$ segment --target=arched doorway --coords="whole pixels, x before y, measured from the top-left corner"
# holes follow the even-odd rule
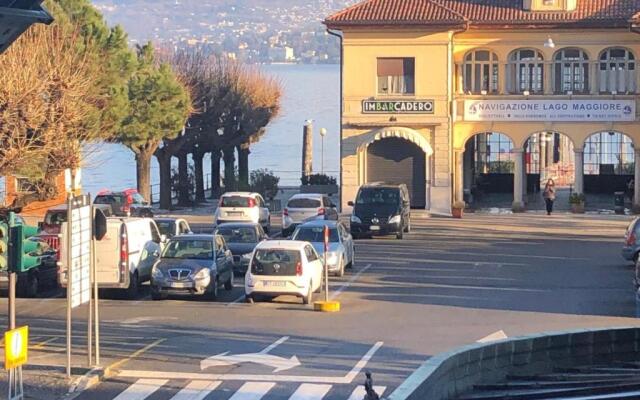
[[[611,209],[613,205],[613,193],[618,192],[625,192],[625,202],[630,206],[633,193],[633,184],[629,183],[634,179],[635,157],[633,140],[623,132],[609,131],[591,134],[586,140],[584,146],[584,193],[589,196],[586,203],[589,208]]]
[[[366,182],[383,182],[397,184],[406,184],[411,196],[411,207],[424,209],[426,205],[426,155],[422,148],[410,141],[397,137],[388,137],[371,143],[367,148],[366,167]]]
[[[575,154],[573,142],[568,136],[558,132],[539,132],[531,135],[524,144],[524,158],[526,178],[526,197],[527,209],[544,209],[545,205],[540,191],[549,179],[553,180],[556,186],[556,209],[569,209],[569,197],[574,189],[575,179]]]
[[[482,132],[474,135],[468,139],[465,145],[463,164],[463,174],[464,180],[463,185],[465,202],[473,209],[498,207],[499,208],[511,208],[513,200],[514,175],[515,157],[513,151],[514,145],[512,140],[507,135],[496,132]]]

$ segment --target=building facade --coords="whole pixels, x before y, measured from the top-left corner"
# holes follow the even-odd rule
[[[635,58],[640,56],[640,36],[636,27],[639,0],[367,0],[325,19],[329,31],[342,37],[342,78],[341,204],[348,211],[347,201],[353,200],[360,185],[373,181],[406,182],[412,194],[412,206],[447,215],[453,207],[491,193],[509,193],[514,211],[527,208],[527,193],[536,192],[551,177],[575,193],[609,193],[631,187],[629,180],[640,181],[640,141],[637,104],[640,81]],[[640,184],[635,185],[634,206],[640,206]]]

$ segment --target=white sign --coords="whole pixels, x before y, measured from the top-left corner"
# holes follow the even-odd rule
[[[529,121],[552,122],[603,122],[636,121],[636,104],[634,100],[464,100],[464,121]]]
[[[71,241],[70,245],[71,257],[71,307],[74,308],[89,301],[91,293],[90,271],[91,259],[91,241],[92,237],[91,224],[91,208],[88,204],[81,207],[72,209],[71,222]]]

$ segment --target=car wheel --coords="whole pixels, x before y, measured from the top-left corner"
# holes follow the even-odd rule
[[[224,287],[225,291],[229,291],[233,290],[234,286],[234,272],[232,271],[231,270],[229,279],[225,282]]]
[[[353,240],[357,240],[361,239],[361,236],[360,235],[355,233],[351,233]]]
[[[165,297],[162,293],[158,291],[152,290],[151,292],[151,296],[152,300],[156,300],[155,301],[159,300],[163,300]]]
[[[303,297],[303,304],[307,305],[313,302],[313,283],[311,280],[310,282],[307,295]]]
[[[137,271],[132,274],[130,274],[130,281],[128,289],[126,290],[126,294],[128,299],[134,299],[137,297],[139,289],[139,278],[138,273]]]

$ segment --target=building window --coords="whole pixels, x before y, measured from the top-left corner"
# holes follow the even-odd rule
[[[631,52],[623,48],[609,48],[602,53],[600,57],[599,68],[599,91],[602,93],[636,93],[636,74],[635,57]]]
[[[415,58],[377,58],[377,65],[378,89],[378,94],[387,94],[391,95],[406,94],[415,94]]]
[[[544,74],[543,57],[539,51],[531,49],[523,49],[514,51],[509,58],[510,74],[509,91],[513,93],[522,93],[527,92],[532,93],[543,93],[543,87]]]
[[[513,142],[506,136],[500,133],[488,132],[475,135],[470,142],[474,150],[474,166],[475,174],[509,174],[514,172],[514,165]]]
[[[634,174],[634,151],[632,141],[628,136],[618,132],[600,132],[591,136],[586,140],[584,150],[584,173],[587,175],[630,175]]]
[[[589,68],[588,57],[585,52],[580,49],[572,48],[567,48],[557,52],[554,58],[554,70],[555,84],[554,86],[556,94],[565,94],[569,92],[576,93],[587,93],[589,90]]]
[[[465,57],[463,69],[464,81],[464,93],[480,94],[484,91],[488,93],[497,93],[498,89],[498,60],[496,54],[489,51],[483,50],[479,50],[468,53]]]

